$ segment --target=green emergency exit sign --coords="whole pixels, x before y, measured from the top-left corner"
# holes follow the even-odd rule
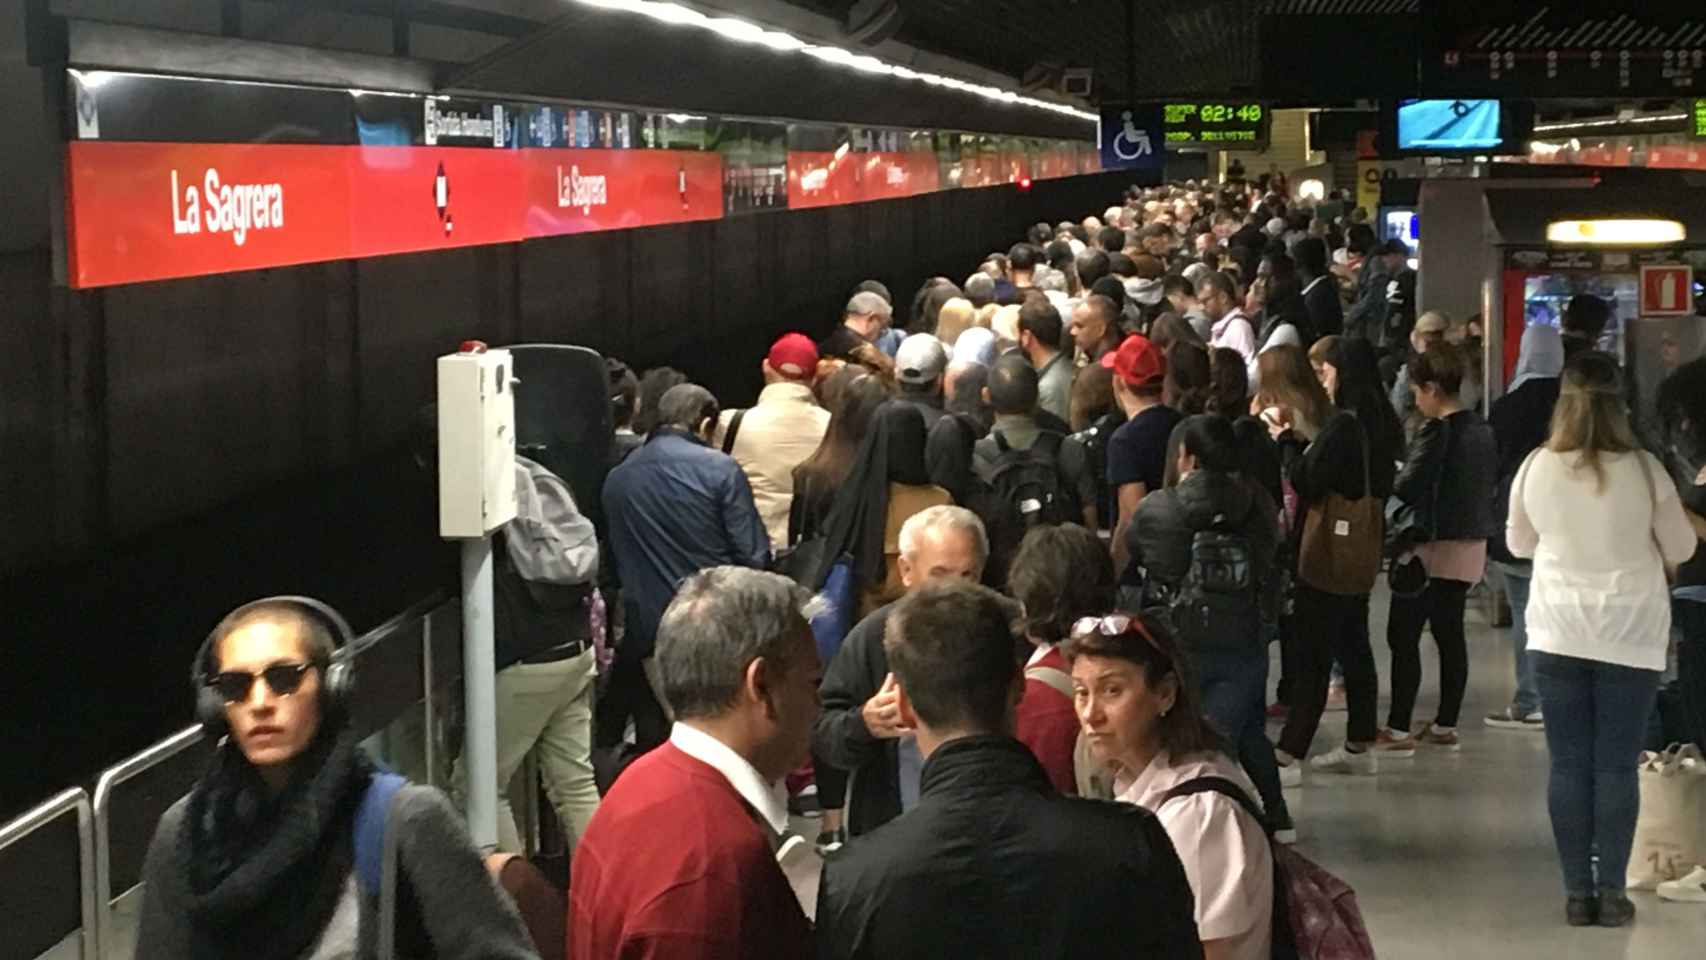
[[[1694,100],[1692,104],[1691,119],[1691,126],[1692,136],[1697,139],[1706,140],[1706,98]]]

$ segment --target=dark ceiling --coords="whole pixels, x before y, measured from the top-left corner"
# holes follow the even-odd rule
[[[1037,65],[1089,67],[1094,71],[1093,101],[1118,104],[1128,99],[1128,73],[1135,73],[1138,99],[1177,94],[1261,94],[1273,100],[1276,84],[1305,99],[1348,99],[1385,94],[1393,83],[1412,82],[1420,0],[1133,0],[1136,46],[1125,42],[1128,0],[896,0],[904,18],[894,40],[1022,78]],[[795,5],[845,21],[855,0],[787,0]],[[1305,52],[1310,69],[1295,71],[1286,52]]]

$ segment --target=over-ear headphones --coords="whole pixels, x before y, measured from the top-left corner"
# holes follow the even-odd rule
[[[352,655],[355,638],[353,630],[341,614],[323,602],[309,597],[293,595],[277,595],[249,602],[228,613],[203,641],[192,664],[192,683],[196,701],[196,712],[203,729],[210,737],[217,738],[227,733],[225,704],[219,693],[208,685],[214,645],[228,634],[231,626],[259,608],[270,606],[285,607],[306,617],[325,630],[333,638],[334,650],[329,660],[315,664],[320,668],[320,706],[323,714],[338,715],[347,707],[354,690],[354,665]]]

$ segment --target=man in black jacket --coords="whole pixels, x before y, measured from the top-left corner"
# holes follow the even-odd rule
[[[894,603],[881,607],[854,626],[828,666],[820,690],[822,708],[813,731],[812,748],[814,758],[851,774],[846,805],[846,832],[857,837],[897,817],[915,796],[921,761],[910,730],[898,720],[893,681],[883,647],[884,628]],[[990,549],[982,523],[969,509],[938,505],[913,516],[901,527],[899,567],[903,584],[910,591],[933,579],[954,578],[980,580]],[[835,853],[841,838],[831,836],[822,845],[827,853]],[[842,798],[822,797],[825,806],[834,809]]]
[[[940,582],[927,585],[895,604],[884,646],[895,670],[898,714],[914,728],[925,763],[918,806],[848,849],[825,867],[816,911],[820,959],[977,957],[982,960],[1117,956],[1191,958],[1203,956],[1193,916],[1193,897],[1177,853],[1157,820],[1141,808],[1063,796],[1055,790],[1030,750],[1012,736],[1015,709],[1023,688],[1014,606],[994,592],[971,583]]]

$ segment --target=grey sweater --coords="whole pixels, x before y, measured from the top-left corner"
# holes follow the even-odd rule
[[[486,871],[459,816],[439,790],[411,784],[398,791],[386,829],[398,831],[399,880],[405,881],[412,896],[398,896],[399,924],[405,930],[417,924],[430,942],[430,956],[442,960],[539,960],[516,911]],[[180,842],[188,797],[175,803],[160,819],[142,870],[143,891],[135,960],[178,960],[189,955],[191,939],[186,877],[175,875],[171,868],[173,847]],[[377,940],[378,898],[361,892],[357,925],[358,957],[375,957]],[[402,955],[407,938],[399,936],[399,960],[416,960]]]

